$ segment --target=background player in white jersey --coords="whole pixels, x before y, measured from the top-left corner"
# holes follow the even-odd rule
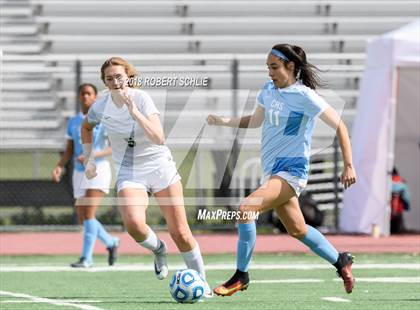
[[[209,115],[207,121],[212,125],[246,128],[256,128],[262,126],[261,158],[263,170],[262,186],[245,199],[239,209],[243,214],[249,211],[263,211],[275,209],[289,234],[302,242],[318,255],[335,266],[339,275],[343,279],[346,292],[351,294],[354,284],[354,279],[351,271],[352,257],[350,253],[339,253],[318,230],[306,224],[298,203],[298,196],[307,185],[311,139],[316,118],[319,116],[322,120],[336,130],[343,156],[344,165],[341,180],[345,188],[356,182],[356,175],[352,164],[351,147],[347,129],[334,109],[325,102],[314,90],[320,83],[315,71],[315,67],[307,62],[304,50],[300,47],[287,44],[278,44],[273,47],[267,58],[267,64],[271,81],[265,84],[258,97],[258,104],[253,114],[239,118],[223,118],[216,115]],[[249,283],[248,269],[256,239],[255,221],[246,220],[244,215],[238,226],[239,237],[237,252],[237,269],[234,275],[225,283],[215,288],[214,292],[219,295],[229,296],[238,291],[246,289]],[[262,199],[261,204],[253,204],[254,199]]]
[[[111,172],[109,163],[105,157],[111,154],[111,149],[107,144],[107,138],[103,126],[99,125],[95,127],[93,131],[94,139],[94,153],[95,161],[97,166],[98,176],[88,181],[84,175],[85,169],[83,165],[84,159],[81,141],[81,125],[90,107],[96,99],[97,94],[97,90],[95,86],[91,84],[81,84],[78,90],[81,107],[81,111],[75,116],[69,119],[66,134],[67,143],[66,148],[59,161],[53,170],[52,174],[54,182],[59,182],[65,165],[72,158],[74,167],[72,177],[73,193],[76,200],[76,209],[80,225],[83,224],[83,245],[82,254],[79,261],[71,264],[72,267],[90,267],[94,263],[92,258],[94,245],[97,237],[103,242],[108,251],[108,264],[113,265],[116,259],[116,252],[119,242],[118,238],[115,238],[106,232],[102,225],[95,217],[96,210],[103,196],[109,192],[111,177]]]
[[[134,88],[136,73],[131,64],[119,57],[114,57],[105,61],[101,68],[101,77],[110,92],[97,100],[90,110],[87,119],[83,122],[82,138],[87,167],[86,174],[90,177],[96,175],[95,165],[91,158],[92,128],[101,121],[107,132],[111,143],[113,160],[117,175],[117,188],[123,222],[128,232],[138,244],[152,251],[155,256],[155,273],[158,279],[167,278],[168,270],[166,259],[166,246],[146,223],[146,209],[148,205],[148,192],[154,195],[167,222],[169,233],[179,249],[188,268],[195,269],[205,278],[204,266],[199,246],[192,234],[187,222],[183,199],[183,191],[179,175],[169,149],[165,144],[164,132],[159,119],[159,113],[150,96],[144,91]],[[205,295],[212,295],[209,287]]]

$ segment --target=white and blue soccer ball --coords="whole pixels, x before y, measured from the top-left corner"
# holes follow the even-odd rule
[[[191,269],[177,270],[172,277],[170,282],[169,287],[171,295],[177,302],[182,303],[196,303],[203,297],[206,283],[202,276],[195,270]]]

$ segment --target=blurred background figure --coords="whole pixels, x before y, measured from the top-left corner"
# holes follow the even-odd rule
[[[119,244],[119,239],[111,236],[103,227],[101,223],[97,220],[95,216],[97,208],[105,194],[108,194],[112,177],[109,163],[105,158],[112,153],[111,149],[107,144],[107,136],[104,129],[101,125],[97,125],[94,129],[94,154],[98,176],[88,181],[84,175],[85,168],[83,164],[84,158],[82,153],[81,136],[81,125],[89,109],[94,102],[97,96],[97,88],[92,84],[87,83],[79,86],[78,91],[81,110],[77,115],[69,119],[67,127],[66,136],[67,142],[65,151],[56,165],[52,172],[53,181],[60,182],[63,168],[69,160],[73,160],[73,171],[72,178],[73,192],[79,224],[83,226],[83,246],[81,258],[76,262],[71,264],[71,267],[80,268],[92,267],[93,263],[93,250],[97,237],[101,240],[108,250],[108,264],[113,265],[116,259],[116,251]]]
[[[396,234],[405,232],[403,214],[404,211],[408,211],[410,208],[410,198],[408,186],[399,174],[398,170],[394,166],[392,173],[392,187],[391,210],[391,227],[390,225],[391,234]]]

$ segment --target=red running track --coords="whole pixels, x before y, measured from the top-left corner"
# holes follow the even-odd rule
[[[81,232],[50,232],[46,233],[0,233],[0,255],[79,255],[82,245],[82,236]],[[405,235],[386,237],[376,239],[369,236],[332,235],[327,237],[334,246],[340,251],[349,251],[353,253],[420,253],[420,235]],[[308,249],[298,241],[286,235],[258,235],[255,248],[255,252],[260,253],[273,253],[277,252],[286,253],[309,253]],[[210,235],[196,235],[197,240],[203,253],[208,254],[236,253],[236,242],[237,238],[236,234],[212,234]],[[127,233],[118,232],[113,234],[121,239],[121,244],[119,250],[119,254],[150,254],[150,252],[136,244]],[[169,253],[178,253],[178,250],[167,232],[159,232],[158,236],[164,240],[167,244]],[[95,253],[99,254],[103,254],[107,253],[103,245],[97,240],[95,247]]]

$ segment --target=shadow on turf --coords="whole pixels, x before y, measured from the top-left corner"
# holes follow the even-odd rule
[[[173,300],[163,301],[148,301],[136,299],[134,298],[130,300],[124,299],[126,300],[115,300],[111,297],[107,296],[108,297],[96,297],[94,298],[104,300],[100,303],[103,304],[107,304],[105,303],[112,304],[137,304],[141,303],[146,304],[177,304],[177,302]],[[81,297],[75,296],[71,296],[73,297],[66,297],[70,300],[74,299],[78,299],[82,300],[88,298],[85,296],[79,296]],[[51,299],[58,298],[55,296],[51,297],[46,297],[44,298],[49,298]],[[61,298],[59,299],[65,300],[66,298]],[[87,304],[90,301],[86,301]]]
[[[123,301],[104,301],[100,303],[103,305],[107,303],[112,304],[152,304],[180,304],[173,300],[167,301],[156,301],[130,300],[129,301],[125,300]],[[228,302],[223,302],[223,300],[219,298],[217,299],[219,304],[224,303],[230,303]]]
[[[130,300],[124,299],[126,300],[110,300],[110,298],[109,297],[105,298],[98,297],[96,298],[104,300],[104,301],[101,302],[101,304],[107,304],[105,303],[114,304],[179,304],[174,300],[156,301],[152,301],[148,300],[148,301],[140,299],[134,299],[134,298]],[[104,299],[109,299],[107,300]]]
[[[101,302],[102,305],[109,304],[128,304],[126,305],[133,304],[139,305],[144,304],[150,304],[150,305],[154,304],[158,305],[159,304],[169,304],[167,305],[174,304],[179,304],[175,301],[139,301],[134,300],[132,301],[115,301]]]
[[[102,305],[109,304],[152,304],[180,304],[175,301],[176,300],[157,301],[153,301],[133,298],[128,300],[129,299],[119,300],[114,300],[113,297],[101,297],[97,296],[94,298],[102,300],[101,303]],[[71,296],[73,297],[59,298],[62,299],[78,299],[82,300],[88,298],[85,296]],[[217,298],[219,304],[224,303],[229,303],[228,299],[225,300],[221,298]],[[58,297],[55,296],[53,297],[45,297],[53,299]],[[90,303],[87,300],[86,303]],[[403,301],[405,300],[400,300]]]

